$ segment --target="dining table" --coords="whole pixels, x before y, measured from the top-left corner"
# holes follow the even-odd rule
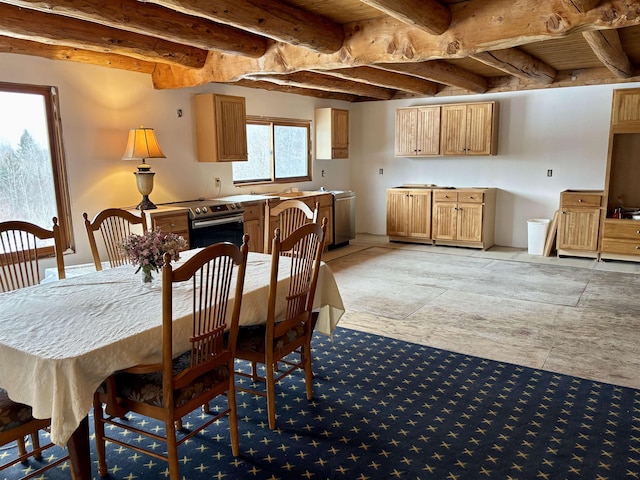
[[[162,328],[161,273],[157,274],[155,284],[150,287],[143,284],[135,266],[127,265],[74,276],[0,294],[0,387],[5,389],[12,400],[32,406],[34,418],[51,418],[51,441],[68,448],[74,480],[91,479],[88,417],[97,387],[114,372],[139,364],[158,362],[161,358]],[[265,321],[270,279],[271,255],[249,251],[239,322],[241,326],[256,325]],[[345,309],[332,270],[322,261],[313,306],[319,313],[315,332],[331,335]],[[174,351],[178,354],[188,350],[192,310],[192,282],[173,285]],[[290,257],[281,256],[278,282],[288,282]],[[181,258],[174,265],[175,269],[200,249],[181,252]],[[284,299],[278,302],[277,310],[284,315],[285,303]],[[230,301],[235,301],[232,291]]]

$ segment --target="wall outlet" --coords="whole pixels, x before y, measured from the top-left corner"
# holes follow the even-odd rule
[[[379,175],[383,175],[383,168],[379,168],[379,172],[378,173]]]
[[[552,177],[552,169],[548,169],[547,172],[547,177]]]
[[[325,177],[325,170],[322,170],[321,172],[321,176],[324,177]]]
[[[220,187],[221,185],[221,181],[219,177],[216,177],[215,180],[215,185],[216,187]]]

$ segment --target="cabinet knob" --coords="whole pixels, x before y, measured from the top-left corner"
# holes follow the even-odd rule
[[[578,199],[578,202],[581,203],[584,201],[582,199]]]
[[[640,234],[640,230],[639,230],[635,233]]]
[[[638,246],[634,247],[638,250],[640,250],[640,246]]]
[[[171,227],[175,227],[175,224],[173,223],[170,224]]]

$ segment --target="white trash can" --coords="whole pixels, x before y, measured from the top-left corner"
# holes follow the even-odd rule
[[[535,255],[543,255],[544,247],[550,222],[550,219],[544,219],[541,218],[537,219],[528,219],[528,254]]]

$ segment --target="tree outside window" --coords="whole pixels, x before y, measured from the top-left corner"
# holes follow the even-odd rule
[[[62,149],[61,133],[55,87],[31,86],[0,83],[0,221],[19,220],[30,222],[51,230],[53,216],[58,217],[63,233],[65,246],[69,247],[71,243],[68,194]]]
[[[311,180],[310,121],[304,121],[281,119],[270,119],[251,117],[247,117],[248,162],[233,162],[233,184],[287,183]]]

